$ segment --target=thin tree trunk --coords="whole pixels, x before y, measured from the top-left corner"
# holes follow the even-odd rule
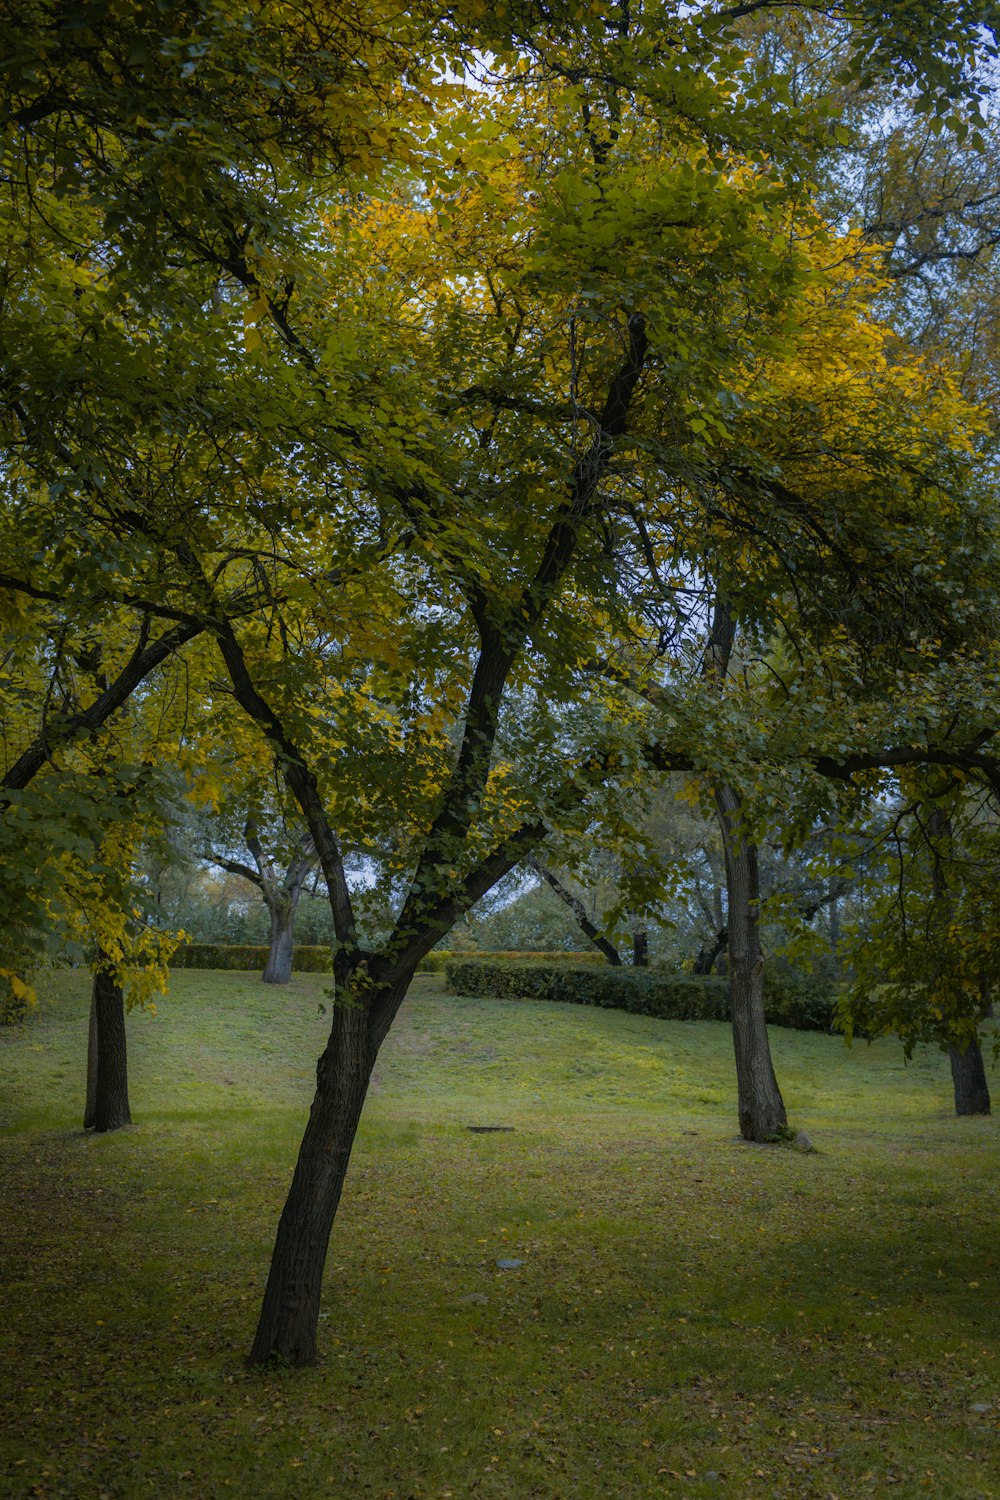
[[[730,1003],[738,1086],[739,1127],[744,1139],[759,1142],[774,1140],[787,1128],[787,1116],[772,1064],[764,1008],[764,961],[759,932],[759,872],[756,846],[746,839],[740,827],[741,800],[734,788],[722,783],[716,787],[716,806],[724,844],[728,900],[728,940]]]
[[[268,956],[262,976],[264,983],[287,984],[291,978],[293,958],[295,913],[305,882],[316,861],[315,845],[310,834],[302,837],[283,877],[279,880],[277,870],[260,841],[255,820],[251,816],[244,827],[245,838],[257,867],[256,871],[241,861],[234,860],[206,850],[203,857],[254,885],[261,894],[269,914],[270,924]]]
[[[364,1005],[349,992],[335,1002],[330,1037],[317,1066],[317,1087],[287,1199],[280,1220],[258,1326],[248,1363],[260,1366],[275,1358],[299,1367],[315,1363],[322,1278],[327,1249],[377,1051],[372,1035],[371,1014],[375,1000],[397,1008],[409,985],[409,976],[387,992],[374,996],[369,992]]]
[[[127,1073],[127,1052],[124,998],[121,986],[107,968],[100,966],[95,970],[93,984],[93,1001],[97,1038],[97,1058],[93,1121],[93,1128],[99,1133],[114,1131],[131,1123]]]
[[[978,1037],[974,1037],[962,1051],[953,1042],[948,1042],[948,1052],[951,1068],[956,1116],[962,1116],[991,1114],[991,1103],[983,1059]],[[928,819],[928,832],[933,836],[941,836],[947,855],[952,851],[952,824],[950,814],[943,808],[938,806],[933,808]],[[940,858],[935,854],[932,870],[932,882],[935,901],[943,904],[950,918],[953,908],[945,874]],[[988,999],[988,992],[980,975],[979,987],[984,1003],[982,1016]]]
[[[286,895],[282,892],[268,902],[270,920],[269,951],[262,978],[265,983],[286,984],[290,981],[292,970],[294,935],[294,906]]]
[[[598,929],[588,916],[582,902],[567,889],[553,872],[533,855],[524,863],[544,880],[554,892],[569,908],[583,933],[604,955],[612,966],[622,966],[621,956],[612,944]]]
[[[948,1047],[953,1083],[956,1115],[962,1116],[991,1114],[991,1102],[982,1053],[978,1040],[973,1040],[962,1053],[953,1043]]]

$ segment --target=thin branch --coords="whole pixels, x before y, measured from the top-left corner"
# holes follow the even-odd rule
[[[77,713],[48,719],[44,730],[23,753],[0,782],[5,791],[22,790],[52,756],[53,752],[100,728],[122,707],[139,684],[167,659],[204,630],[203,622],[195,621],[168,631],[157,640],[141,649],[137,648],[116,678],[87,708]],[[0,798],[0,808],[9,804]]]
[[[201,851],[199,857],[225,871],[251,883],[261,891],[264,887],[264,882],[260,875],[248,866],[239,861],[231,860],[208,849]]]
[[[533,854],[524,861],[525,866],[546,882],[561,901],[568,906],[582,932],[604,955],[612,966],[622,966],[621,956],[616,948],[599,930],[588,917],[583,903],[566,888],[551,869],[540,862]]]

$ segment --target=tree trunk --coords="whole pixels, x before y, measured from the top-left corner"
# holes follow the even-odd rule
[[[724,951],[728,941],[728,936],[725,928],[720,928],[710,948],[702,944],[695,959],[692,972],[697,975],[710,975]],[[722,974],[723,970],[720,963],[718,972]]]
[[[731,1014],[738,1085],[739,1127],[744,1139],[759,1142],[774,1140],[787,1128],[787,1116],[773,1068],[764,1013],[764,960],[758,924],[760,896],[757,847],[746,839],[740,827],[741,799],[734,789],[722,783],[716,788],[716,805],[724,844],[728,900],[728,947]]]
[[[123,991],[113,974],[102,966],[95,970],[93,982],[93,1005],[97,1040],[96,1051],[96,1080],[94,1092],[93,1127],[99,1133],[113,1131],[131,1123],[128,1091],[126,1030]]]
[[[991,1104],[983,1059],[978,1037],[974,1037],[963,1051],[949,1040],[948,1051],[952,1074],[955,1108],[957,1116],[986,1115],[991,1114]],[[946,854],[951,855],[952,837],[952,824],[950,814],[943,808],[939,806],[933,808],[928,819],[928,833],[942,838]],[[951,918],[953,906],[941,860],[935,853],[932,869],[934,899],[944,906],[947,917]],[[984,1015],[988,998],[988,989],[981,974],[978,984],[984,1005],[980,1015]]]
[[[269,951],[263,975],[263,983],[286,984],[290,981],[292,971],[295,907],[283,893],[268,902],[270,920]]]
[[[649,960],[648,953],[648,934],[645,928],[640,928],[633,931],[632,935],[633,957],[633,966],[640,968],[648,967]]]
[[[977,1115],[991,1115],[991,1103],[982,1053],[978,1040],[973,1040],[963,1052],[951,1043],[948,1048],[953,1082],[956,1114],[960,1116]]]
[[[330,1038],[317,1066],[317,1087],[289,1192],[279,1224],[257,1331],[247,1363],[260,1366],[275,1358],[299,1367],[315,1363],[322,1278],[328,1245],[377,1051],[372,1038],[370,1015],[376,1003],[398,1007],[409,985],[409,976],[390,990],[366,995],[364,1005],[350,993],[335,1000]]]

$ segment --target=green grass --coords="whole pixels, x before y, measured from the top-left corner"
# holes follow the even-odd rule
[[[324,975],[299,975],[281,992],[243,974],[179,972],[157,1015],[130,1017],[132,1129],[104,1139],[81,1134],[87,997],[79,976],[60,976],[24,1028],[0,1034],[0,1288],[0,1494],[47,1497],[329,1497],[595,1500],[599,1497],[1000,1496],[1000,1302],[997,1279],[1000,1190],[995,1122],[953,1118],[946,1059],[927,1051],[906,1068],[896,1045],[854,1048],[820,1035],[773,1031],[775,1063],[793,1119],[813,1137],[817,1155],[737,1143],[731,1042],[724,1026],[663,1022],[574,1007],[447,998],[434,978],[419,980],[380,1059],[328,1258],[318,1369],[251,1375],[242,1366],[324,1036]],[[511,1124],[513,1133],[472,1135],[468,1124]]]

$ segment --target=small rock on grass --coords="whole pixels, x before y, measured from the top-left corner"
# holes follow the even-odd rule
[[[502,1270],[510,1270],[520,1268],[524,1263],[524,1259],[517,1259],[499,1258],[496,1262],[497,1267]]]

